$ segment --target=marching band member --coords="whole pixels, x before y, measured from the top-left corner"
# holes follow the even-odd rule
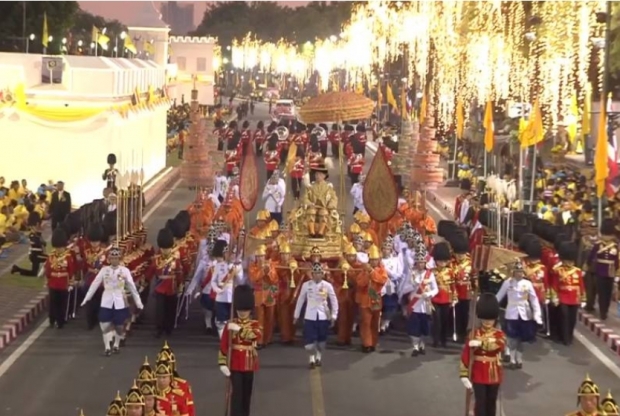
[[[265,210],[269,212],[272,219],[274,219],[279,224],[283,221],[282,212],[282,208],[286,194],[286,188],[285,184],[281,183],[278,170],[274,170],[265,187],[262,195],[265,205]]]
[[[311,271],[311,279],[303,283],[299,297],[298,297],[294,314],[294,322],[296,323],[300,316],[303,305],[307,302],[304,319],[303,332],[305,349],[310,353],[309,360],[309,366],[311,369],[322,365],[322,353],[326,347],[326,343],[330,326],[334,324],[337,320],[339,307],[337,298],[332,284],[324,280],[325,272],[323,266],[319,263],[313,263]]]
[[[591,380],[589,376],[586,376],[586,379],[581,384],[577,393],[578,398],[577,403],[580,408],[573,412],[568,413],[566,416],[606,416],[606,413],[601,413],[599,408],[600,392],[599,387]]]
[[[499,314],[499,303],[493,294],[486,293],[481,295],[476,304],[476,315],[481,324],[478,328],[474,328],[471,335],[466,342],[461,353],[460,370],[460,378],[466,389],[473,392],[475,402],[473,416],[495,416],[499,390],[503,377],[503,373],[500,358],[506,343],[505,333],[495,327]]]
[[[112,352],[120,353],[120,343],[124,333],[124,324],[130,315],[127,301],[125,297],[125,288],[128,288],[139,311],[144,308],[129,269],[120,265],[121,249],[115,246],[109,250],[108,258],[110,265],[103,266],[92,283],[81,305],[82,307],[91,299],[102,284],[104,289],[101,299],[101,303],[99,311],[99,321],[103,336],[104,348],[104,354],[109,357]],[[110,347],[113,341],[113,347],[111,351]]]
[[[315,181],[315,173],[314,169],[318,168],[324,161],[321,151],[319,142],[317,137],[314,133],[310,137],[309,147],[307,151],[307,157],[309,165],[310,170],[309,175],[311,183]]]
[[[542,325],[542,320],[540,307],[540,303],[537,297],[536,292],[532,284],[529,280],[524,279],[524,270],[522,261],[519,259],[514,263],[512,276],[504,281],[499,291],[495,296],[500,303],[507,296],[508,302],[505,313],[506,331],[510,353],[510,361],[509,368],[514,369],[521,369],[523,360],[523,343],[528,342],[534,342],[536,338],[536,324]]]
[[[341,265],[340,270],[331,273],[333,283],[339,306],[338,310],[337,325],[337,345],[342,346],[351,345],[352,337],[354,330],[355,318],[357,310],[355,301],[356,293],[354,283],[357,279],[357,275],[362,271],[362,265],[357,258],[357,252],[352,244],[347,244],[343,253],[344,261]],[[348,290],[345,286],[345,277],[347,280]]]
[[[365,179],[365,175],[361,174],[358,181],[352,185],[350,192],[353,200],[353,216],[358,212],[366,213],[363,198],[363,187]]]
[[[272,339],[275,322],[275,314],[276,304],[278,297],[278,274],[276,268],[266,258],[266,246],[260,245],[254,253],[255,259],[249,266],[249,278],[254,287],[255,304],[256,308],[255,313],[262,330],[261,334],[257,341],[259,349],[271,343]]]
[[[548,316],[550,299],[551,293],[550,289],[549,274],[545,265],[540,261],[542,254],[542,245],[539,239],[533,234],[524,234],[519,240],[519,248],[528,256],[524,261],[525,278],[531,281],[537,294],[537,297],[540,303],[543,316],[544,328],[543,328],[546,333],[550,331],[550,328],[546,328],[548,322],[550,321]]]
[[[223,330],[226,324],[231,318],[231,303],[233,299],[233,289],[235,285],[242,284],[244,279],[242,267],[237,264],[230,264],[224,258],[229,248],[227,243],[222,240],[217,240],[214,245],[212,254],[213,262],[211,266],[212,270],[211,287],[212,292],[215,296],[215,314],[216,324],[220,338]]]
[[[381,262],[386,271],[389,278],[385,286],[385,294],[383,297],[383,308],[381,318],[380,333],[385,333],[388,329],[392,318],[398,310],[399,303],[398,300],[397,288],[400,287],[400,283],[403,273],[403,264],[400,257],[394,255],[393,250],[393,242],[392,238],[388,236],[382,246],[382,252],[383,256]]]
[[[171,416],[189,416],[189,408],[187,398],[183,391],[175,386],[173,382],[173,371],[171,363],[163,358],[157,361],[155,370],[156,380],[156,390],[157,394],[166,398],[171,405]]]
[[[280,153],[278,149],[278,141],[279,141],[277,133],[273,132],[269,137],[267,141],[267,148],[264,154],[263,159],[265,163],[267,177],[266,178],[266,182],[270,179],[274,172],[278,167],[280,163]]]
[[[620,272],[619,247],[617,242],[615,226],[614,220],[610,218],[605,218],[600,227],[600,241],[593,246],[589,254],[587,265],[591,265],[592,269],[592,273],[596,276],[596,294],[598,295],[599,313],[601,320],[606,320],[612,297],[614,290],[614,281],[620,280],[618,277]]]
[[[462,343],[465,339],[469,322],[470,304],[472,297],[474,280],[472,274],[472,262],[468,252],[469,248],[468,243],[467,236],[463,234],[456,234],[450,241],[454,255],[453,263],[452,267],[454,271],[455,285],[458,300],[455,306],[454,317],[456,321],[454,324],[458,342]]]
[[[369,263],[365,267],[357,276],[355,283],[356,297],[356,301],[360,317],[360,321],[359,325],[362,344],[362,352],[367,353],[375,351],[378,340],[378,336],[381,312],[383,307],[382,300],[382,296],[384,292],[384,288],[389,279],[386,271],[381,262],[381,254],[378,248],[373,245],[368,250]]]
[[[361,144],[362,148],[362,156],[365,157],[366,153],[366,147],[367,141],[366,128],[363,122],[358,124],[355,128],[356,132],[353,136],[353,138],[359,142]]]
[[[454,308],[458,300],[455,284],[455,275],[449,263],[451,259],[450,248],[446,242],[434,244],[432,251],[432,256],[436,265],[434,275],[438,289],[438,293],[432,299],[434,311],[433,316],[433,347],[440,345],[445,348],[450,330],[451,308]]]
[[[426,251],[423,247],[419,247],[415,254],[415,264],[413,269],[407,269],[403,280],[399,289],[399,296],[401,300],[401,304],[405,304],[405,313],[408,317],[407,322],[407,332],[412,342],[412,351],[411,356],[415,357],[419,354],[425,354],[425,345],[422,337],[428,337],[430,334],[430,317],[433,312],[433,308],[431,300],[439,291],[432,269],[427,268],[426,261]]]
[[[225,327],[220,343],[220,347],[218,355],[218,364],[221,372],[230,379],[228,406],[230,410],[230,416],[249,416],[253,386],[254,374],[259,368],[259,360],[256,348],[257,340],[262,334],[262,330],[258,321],[250,319],[254,306],[254,297],[251,287],[242,284],[234,289],[233,303],[236,316]]]
[[[327,148],[329,140],[327,132],[328,132],[328,127],[326,124],[322,123],[318,125],[324,130],[325,134],[322,134],[319,138],[319,144],[321,155],[324,160],[327,156]]]
[[[77,269],[73,254],[67,249],[68,239],[67,235],[62,227],[58,227],[53,232],[51,240],[52,250],[47,259],[44,268],[47,281],[47,286],[49,290],[49,320],[50,326],[55,326],[59,329],[63,328],[66,321],[66,313],[68,306],[69,291],[74,289],[70,284]]]
[[[337,123],[331,125],[331,130],[328,135],[328,139],[331,144],[331,151],[332,157],[337,158],[339,157],[339,148],[341,140],[341,135],[339,131],[339,127]]]
[[[294,199],[297,201],[301,198],[301,190],[303,181],[303,177],[306,169],[305,162],[305,153],[304,149],[297,147],[296,152],[295,159],[291,168],[290,169],[291,187]]]
[[[249,121],[245,120],[242,125],[242,129],[240,138],[242,149],[242,155],[245,155],[247,151],[247,147],[250,143],[252,138],[252,134],[250,130],[250,125]]]
[[[179,285],[182,283],[183,275],[182,265],[179,257],[179,253],[173,250],[174,244],[174,237],[172,233],[168,228],[161,229],[157,236],[157,244],[159,248],[159,253],[155,256],[153,264],[154,270],[153,272],[156,277],[155,291],[156,303],[156,336],[159,337],[165,332],[167,336],[172,333],[176,316],[177,304],[177,296]]]
[[[227,176],[230,177],[234,176],[234,169],[238,167],[239,163],[241,160],[241,148],[240,150],[241,143],[240,138],[235,135],[231,135],[229,138],[228,135],[226,140],[227,144],[227,149],[225,153],[225,160]]]
[[[252,139],[255,145],[255,151],[258,156],[262,155],[262,149],[265,138],[264,124],[262,120],[257,123],[257,127],[253,134],[253,138]]]
[[[577,268],[574,263],[577,256],[577,248],[573,242],[566,242],[559,246],[559,257],[561,262],[556,265],[551,273],[551,279],[554,288],[551,292],[552,302],[559,307],[558,319],[559,339],[566,345],[572,344],[574,328],[576,324],[579,307],[585,307],[585,288],[582,269]]]

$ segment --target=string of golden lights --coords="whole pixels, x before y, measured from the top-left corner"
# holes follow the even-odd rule
[[[391,63],[400,62],[406,69],[405,80],[409,86],[415,81],[439,115],[439,121],[448,125],[454,123],[457,100],[462,100],[466,107],[473,105],[482,105],[489,100],[497,102],[515,101],[532,103],[537,99],[544,110],[546,127],[554,130],[567,121],[570,104],[576,100],[583,106],[591,57],[595,56],[601,74],[603,65],[603,54],[596,40],[602,33],[601,25],[596,22],[596,12],[604,10],[604,0],[590,1],[534,2],[528,17],[521,2],[503,2],[498,0],[471,2],[454,1],[432,2],[425,1],[399,2],[376,0],[356,6],[339,36],[299,45],[284,42],[262,42],[249,33],[244,39],[235,40],[231,48],[231,64],[236,69],[277,74],[304,82],[317,73],[321,90],[328,89],[333,71],[346,71],[347,87],[358,90],[363,82],[370,86],[378,85],[377,76]],[[531,17],[536,15],[538,22],[533,25]]]

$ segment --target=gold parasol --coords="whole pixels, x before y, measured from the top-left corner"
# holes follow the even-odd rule
[[[373,101],[361,95],[351,92],[331,92],[320,95],[309,100],[299,111],[301,120],[305,123],[320,123],[332,121],[339,122],[350,120],[355,120],[366,119],[370,117],[375,106]]]

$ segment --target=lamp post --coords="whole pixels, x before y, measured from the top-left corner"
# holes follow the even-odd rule
[[[67,54],[67,40],[66,38],[62,38],[61,43],[61,54]]]
[[[118,42],[119,36],[123,42],[123,46],[124,44],[124,39],[126,38],[127,34],[125,31],[122,31],[118,37],[117,35],[115,38],[115,46],[114,50],[115,54],[115,57],[118,57]],[[124,47],[121,49],[124,50]],[[120,54],[123,55],[123,54],[124,53]]]
[[[30,42],[34,41],[36,37],[34,34],[30,34],[29,37],[26,38],[26,54],[30,53],[29,52],[29,46]]]

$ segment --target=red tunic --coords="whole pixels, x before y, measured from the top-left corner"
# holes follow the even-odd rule
[[[195,416],[195,411],[193,395],[191,387],[188,381],[179,377],[174,377],[173,381],[174,387],[182,391],[187,400],[188,412],[189,416]]]
[[[476,248],[477,247],[483,244],[484,240],[484,237],[486,233],[483,226],[475,226],[474,229],[469,238],[469,248],[471,253],[473,253]]]
[[[227,150],[225,153],[226,165],[226,169],[228,173],[232,172],[234,168],[238,166],[238,164],[240,161],[241,152],[237,150]]]
[[[162,279],[158,281],[154,292],[169,296],[177,294],[178,285],[182,283],[182,279],[183,267],[179,258],[179,254],[174,252],[167,255],[160,253],[155,256],[153,266],[155,275],[161,278],[165,276],[175,276],[171,279]]]
[[[321,164],[323,157],[322,159],[322,154],[319,152],[314,152],[310,151],[308,154],[309,165],[312,170],[312,168],[316,168]]]
[[[265,134],[263,129],[256,129],[253,135],[253,141],[256,143],[260,146],[261,146],[265,139]]]
[[[338,131],[332,131],[328,134],[328,138],[329,142],[335,145],[337,145],[340,141],[340,135]]]
[[[298,158],[294,163],[291,170],[290,175],[293,178],[301,179],[303,176],[305,168],[305,163],[304,159],[300,158]]]
[[[271,171],[275,170],[278,166],[280,162],[280,154],[277,150],[275,151],[268,151],[264,152],[264,156],[263,156],[266,168],[266,170]]]
[[[350,169],[352,174],[361,174],[363,170],[364,164],[364,158],[362,154],[353,154],[349,157],[349,161]]]
[[[367,141],[367,137],[365,132],[357,132],[354,136],[365,148]]]
[[[462,350],[459,375],[461,378],[465,377],[470,379],[473,384],[481,384],[485,385],[502,384],[503,373],[500,358],[506,344],[506,340],[504,332],[498,329],[492,328],[488,329],[480,328],[474,332],[472,339],[482,341],[481,347],[469,347],[469,337]],[[471,374],[469,374],[469,365],[472,359]]]
[[[187,398],[183,392],[183,391],[174,386],[171,388],[169,388],[165,391],[161,391],[160,395],[166,398],[170,404],[171,412],[172,416],[189,416],[189,410],[187,400]]]
[[[462,194],[458,196],[455,199],[454,214],[455,221],[460,222],[460,217],[461,207],[466,194]]]
[[[547,270],[553,270],[553,269],[559,262],[559,258],[557,253],[552,248],[548,247],[543,247],[541,259],[541,262],[546,266]]]
[[[242,320],[235,318],[231,321],[240,326],[242,330],[232,335],[232,343],[230,360],[227,356],[229,351],[230,333],[227,323],[224,329],[220,343],[220,348],[218,356],[218,364],[221,366],[228,366],[230,371],[243,372],[254,372],[258,370],[259,366],[259,362],[256,348],[257,340],[262,336],[262,328],[257,320]]]
[[[59,290],[68,290],[70,280],[73,278],[77,270],[74,255],[69,250],[65,249],[57,250],[56,248],[48,257],[45,263],[44,269],[47,280],[47,284],[50,289]]]
[[[552,279],[553,289],[557,295],[560,304],[571,305],[579,305],[586,300],[584,282],[582,270],[574,266],[560,263],[558,263],[552,271]]]
[[[93,244],[86,240],[82,246],[81,254],[82,260],[82,270],[86,286],[91,284],[102,267],[107,264],[106,253],[105,247],[101,245],[95,246]]]
[[[441,269],[435,269],[435,276],[437,284],[439,290],[437,295],[432,298],[432,303],[440,305],[450,304],[457,299],[455,286],[454,273],[449,267],[445,267]]]
[[[471,274],[472,270],[472,266],[471,259],[468,254],[468,256],[458,261],[455,259],[452,266],[454,270],[455,274],[455,284],[457,296],[459,300],[467,300],[471,299],[472,287]]]
[[[241,137],[240,142],[245,145],[250,143],[252,137],[252,133],[248,129],[244,129],[241,133]]]
[[[536,292],[539,302],[543,302],[549,298],[549,277],[547,268],[540,261],[536,260],[526,262],[526,278],[531,281]]]

